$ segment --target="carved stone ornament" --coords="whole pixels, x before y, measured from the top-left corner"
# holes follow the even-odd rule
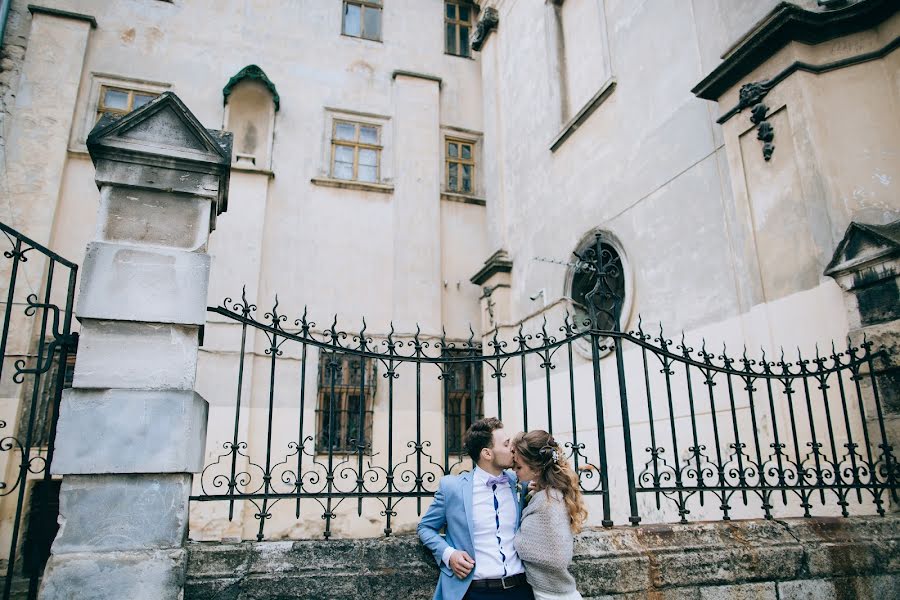
[[[743,85],[739,91],[739,109],[746,108],[758,104],[767,94],[771,89],[766,82],[752,82]]]
[[[765,162],[770,160],[775,148],[772,142],[774,138],[774,128],[766,119],[769,109],[762,101],[772,87],[767,82],[754,82],[745,84],[740,88],[738,109],[751,108],[751,121],[757,128],[757,139],[763,142],[763,155]]]
[[[496,9],[492,7],[486,7],[483,12],[481,18],[478,22],[472,35],[470,44],[472,49],[476,51],[480,51],[484,43],[490,32],[497,28],[499,21],[499,15]]]

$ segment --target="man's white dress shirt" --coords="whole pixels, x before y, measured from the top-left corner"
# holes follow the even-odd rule
[[[475,556],[474,580],[493,579],[512,576],[524,572],[524,567],[515,550],[513,541],[515,536],[517,521],[517,501],[508,483],[491,486],[485,485],[491,475],[476,465],[473,475],[473,536]],[[448,547],[442,555],[442,560],[449,568],[449,559],[456,548]]]

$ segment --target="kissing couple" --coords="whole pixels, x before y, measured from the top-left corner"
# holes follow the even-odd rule
[[[587,515],[577,476],[559,445],[548,432],[540,430],[520,433],[510,438],[500,420],[490,417],[474,422],[465,433],[463,446],[475,465],[474,470],[442,477],[432,504],[417,527],[420,540],[432,553],[441,570],[433,600],[582,600],[568,567],[572,560],[574,535],[580,531]]]

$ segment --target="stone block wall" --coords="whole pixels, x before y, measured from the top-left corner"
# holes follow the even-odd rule
[[[851,600],[900,600],[900,516],[714,522],[588,530],[577,538],[572,570],[585,600],[814,600],[836,598]],[[387,538],[325,541],[321,540],[190,544],[184,600],[345,599],[431,599],[438,572],[436,565],[414,535]]]

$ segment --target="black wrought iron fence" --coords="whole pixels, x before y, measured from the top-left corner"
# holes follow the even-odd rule
[[[382,335],[339,330],[336,320],[321,329],[305,314],[291,321],[275,306],[258,320],[256,306],[244,299],[208,309],[221,321],[238,325],[241,331],[230,437],[203,472],[194,502],[227,502],[229,519],[235,518],[235,503],[250,502],[261,540],[279,504],[290,503],[294,519],[322,516],[326,539],[343,503],[352,502],[358,516],[372,511],[363,507],[374,502],[388,535],[404,502],[419,515],[441,476],[469,467],[459,452],[459,431],[480,414],[498,415],[510,429],[544,428],[564,444],[586,495],[598,498],[599,523],[677,520],[794,514],[813,515],[815,509],[848,515],[852,509],[883,514],[890,493],[897,499],[898,470],[872,369],[877,355],[869,341],[812,358],[751,357],[670,341],[663,332],[593,330],[589,319],[577,324],[566,313],[559,328],[549,331],[546,320],[531,332],[522,325],[506,339],[498,330],[484,343],[473,338],[459,341],[391,330]],[[300,509],[313,499],[322,510],[311,516]],[[257,376],[252,387],[242,380],[252,365]],[[255,338],[264,342],[255,354],[248,347]]]
[[[0,419],[0,430],[6,430],[0,442],[3,472],[0,484],[0,499],[5,510],[14,510],[3,595],[4,600],[10,597],[14,580],[25,579],[28,583],[28,598],[37,598],[37,587],[57,529],[58,482],[51,479],[50,466],[53,459],[57,416],[62,391],[68,382],[77,341],[71,327],[77,269],[77,265],[0,222],[0,231],[8,245],[3,252],[3,277],[8,282],[3,307],[3,324],[0,333],[0,394],[7,402],[10,411]]]

